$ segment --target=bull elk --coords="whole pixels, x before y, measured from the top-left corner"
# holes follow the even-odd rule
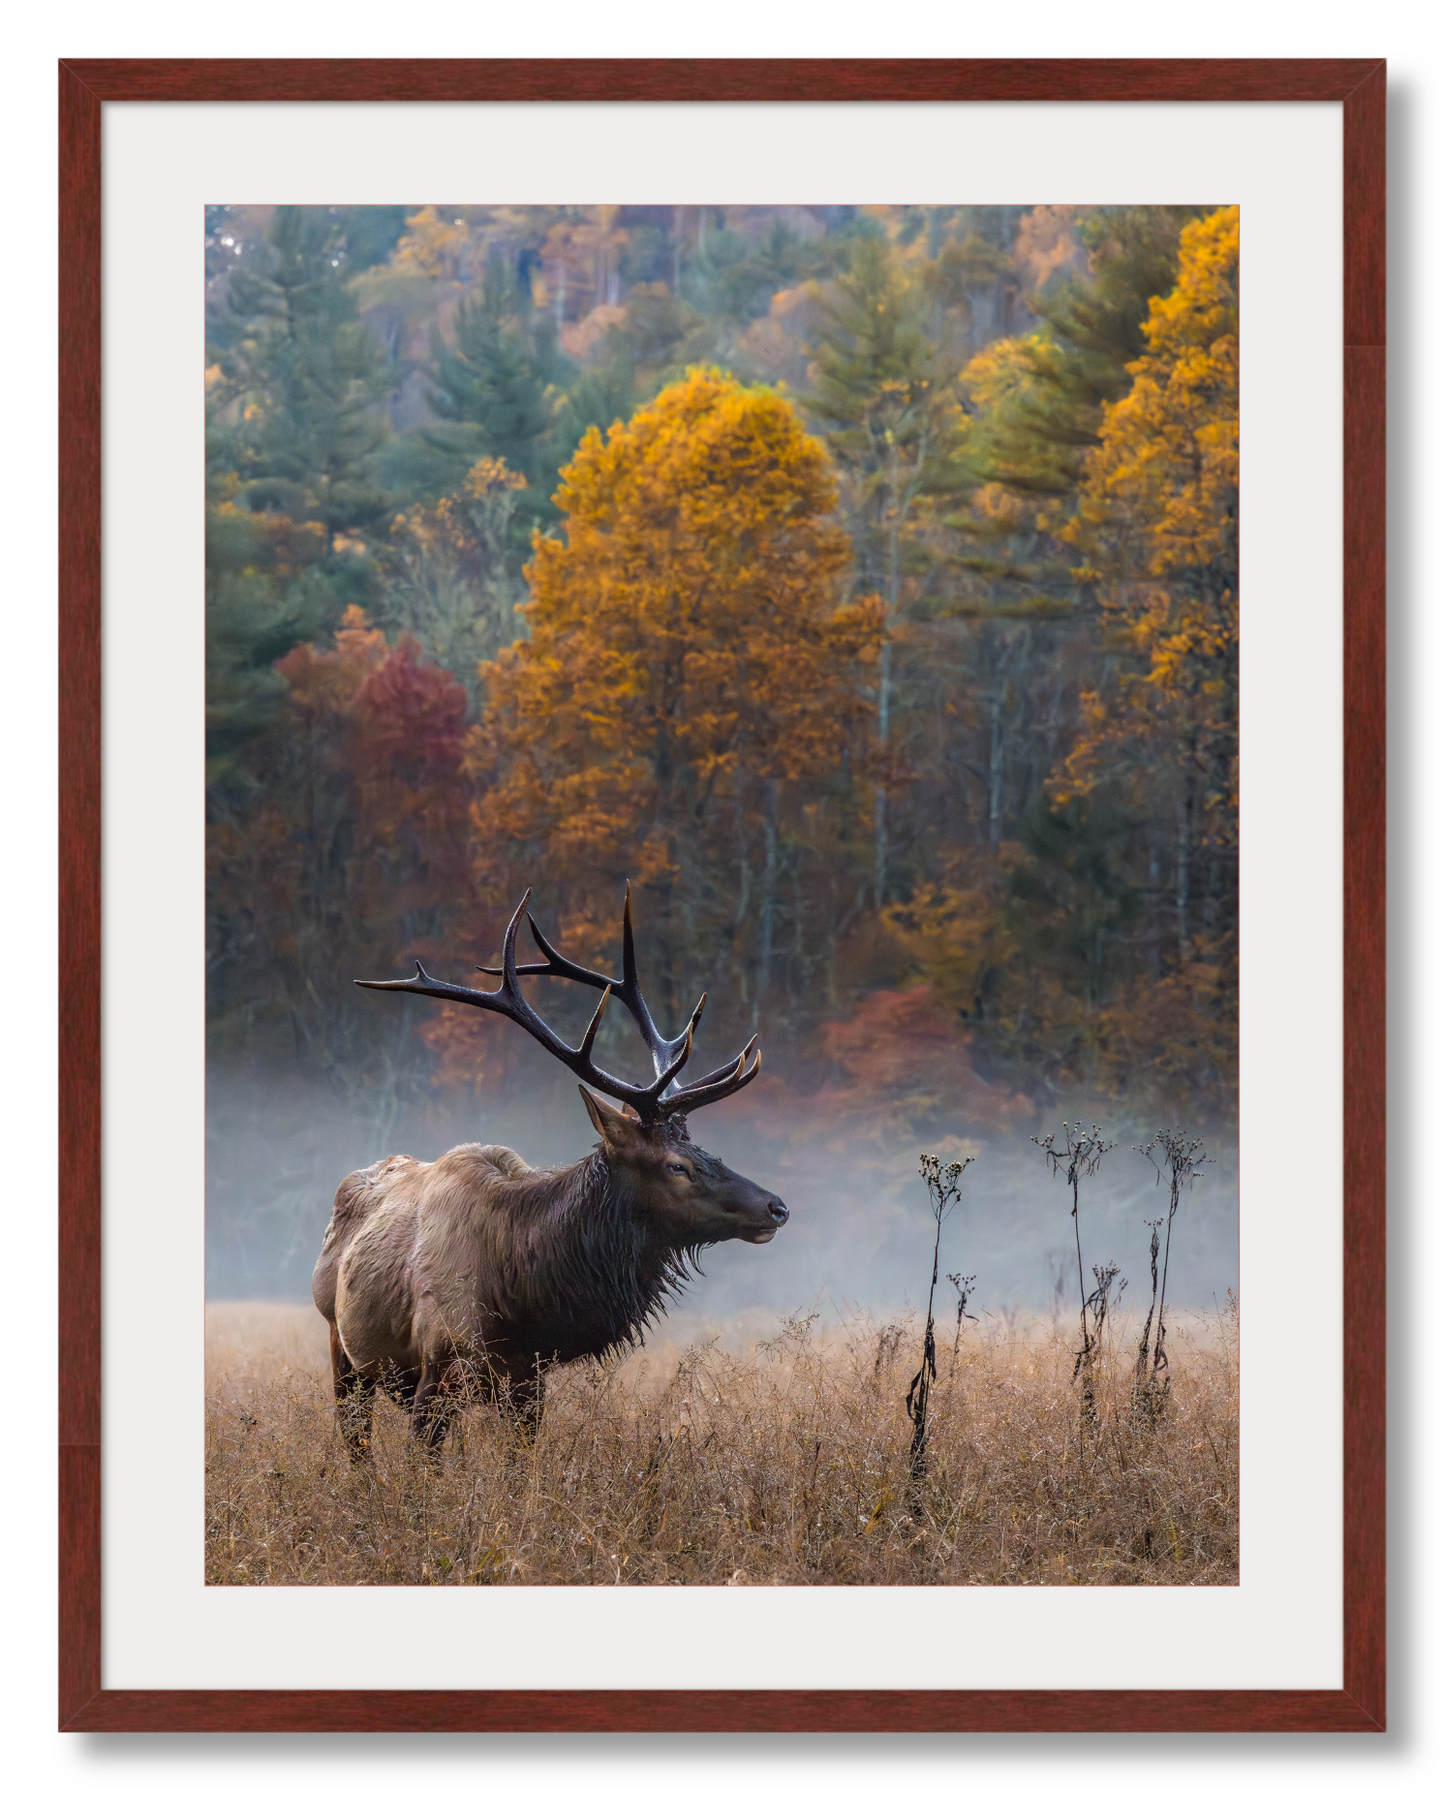
[[[572,1070],[600,1143],[591,1155],[564,1169],[534,1169],[504,1145],[460,1144],[431,1164],[396,1155],[348,1175],[339,1187],[313,1278],[313,1299],[328,1324],[340,1427],[354,1461],[369,1447],[373,1397],[378,1385],[410,1406],[412,1435],[430,1448],[440,1445],[457,1404],[474,1399],[507,1400],[529,1438],[540,1422],[544,1368],[637,1341],[687,1279],[701,1247],[732,1239],[767,1244],[790,1216],[787,1205],[691,1142],[686,1116],[747,1086],[762,1067],[755,1034],[737,1058],[688,1086],[675,1082],[689,1059],[705,996],[675,1040],[662,1038],[640,994],[628,890],[623,909],[621,979],[574,964],[552,948],[528,913],[529,890],[506,927],[501,966],[480,968],[502,984],[491,993],[433,980],[421,966],[406,980],[357,984],[467,1004],[508,1017]],[[525,999],[519,980],[528,976],[565,979],[602,992],[579,1047],[569,1047]],[[652,1081],[636,1086],[596,1067],[591,1056],[599,1027],[613,997],[630,1012],[653,1059]],[[518,965],[516,935],[525,915],[542,959]],[[594,1096],[586,1085],[624,1105],[620,1110]]]

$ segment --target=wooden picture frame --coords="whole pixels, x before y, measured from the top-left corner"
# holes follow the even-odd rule
[[[859,62],[65,61],[60,66],[60,1728],[80,1731],[1381,1731],[1385,1723],[1385,69],[1382,60]],[[107,101],[1328,101],[1343,106],[1344,342],[1344,1283],[1343,1677],[1338,1689],[1063,1691],[165,1691],[110,1688],[101,1683],[101,109]]]

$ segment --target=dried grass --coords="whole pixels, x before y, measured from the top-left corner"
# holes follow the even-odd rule
[[[351,1468],[336,1430],[323,1324],[308,1310],[234,1303],[207,1311],[207,1580],[227,1584],[983,1584],[1204,1585],[1238,1581],[1238,1315],[1232,1299],[1225,1314],[1171,1319],[1172,1393],[1155,1422],[1130,1411],[1134,1364],[1128,1326],[1110,1325],[1095,1370],[1098,1425],[1082,1429],[1073,1337],[1047,1329],[976,1328],[957,1353],[942,1340],[925,1479],[911,1483],[903,1394],[923,1330],[914,1318],[882,1326],[860,1315],[824,1332],[802,1314],[753,1347],[648,1348],[605,1368],[581,1363],[551,1373],[543,1429],[530,1450],[494,1408],[467,1409],[436,1460],[409,1444],[403,1412],[380,1398],[371,1462]]]

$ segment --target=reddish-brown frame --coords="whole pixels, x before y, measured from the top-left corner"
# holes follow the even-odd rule
[[[1265,61],[127,61],[60,63],[60,1002],[66,1021],[60,1044],[60,1728],[85,1731],[1269,1731],[1382,1731],[1385,1714],[1385,70],[1382,60]],[[1341,103],[1344,129],[1344,941],[1345,1220],[1344,1349],[1344,1668],[1341,1688],[1305,1691],[512,1691],[502,1703],[479,1691],[133,1690],[101,1686],[101,873],[101,107],[107,102],[324,100],[890,101],[1280,101]]]

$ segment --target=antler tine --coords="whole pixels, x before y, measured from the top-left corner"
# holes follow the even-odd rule
[[[743,1088],[757,1076],[762,1067],[762,1052],[758,1050],[751,1066],[743,1069],[745,1053],[729,1068],[728,1073],[720,1082],[706,1079],[680,1090],[674,1097],[664,1100],[661,1106],[664,1117],[687,1113],[720,1100]]]
[[[529,886],[511,918],[505,933],[504,940],[502,973],[505,989],[520,1003],[525,1006],[517,980],[517,973],[515,943],[518,927],[530,901],[531,891]]]
[[[591,1067],[591,1051],[611,993],[610,987],[604,989],[598,1005],[594,1013],[578,1050],[584,1063]]]
[[[699,998],[692,1016],[689,1022],[687,1031],[689,1039],[700,1022],[707,999],[707,994],[705,991]]]
[[[615,989],[616,981],[601,973],[593,971],[567,959],[557,951],[543,935],[534,918],[529,914],[527,919],[530,930],[546,961],[546,965],[518,967],[519,972],[549,972],[598,988]]]
[[[378,981],[374,980],[352,980],[356,985],[363,988],[385,991],[413,992],[442,999],[456,1000],[484,1008],[492,1012],[508,1012],[499,999],[499,994],[478,991],[431,978],[418,959],[416,975],[410,979]]]
[[[542,933],[534,917],[529,912],[526,918],[531,933],[544,955],[544,961],[521,964],[516,967],[517,975],[556,975],[596,988],[616,987],[616,981],[567,959],[554,948]],[[479,969],[491,975],[502,975],[502,967],[479,966]]]
[[[608,1094],[624,1098],[633,1087],[593,1068],[590,1063],[590,1047],[601,1017],[601,1010],[594,1016],[583,1046],[575,1050],[567,1045],[524,997],[518,981],[519,969],[516,963],[516,935],[532,895],[529,887],[511,918],[504,936],[501,973],[504,988],[493,996],[498,1009],[520,1025],[550,1052],[577,1073],[594,1082]]]
[[[591,1053],[612,986],[609,980],[579,1048],[569,1048],[524,997],[518,984],[519,968],[516,963],[516,934],[532,894],[529,888],[511,919],[504,938],[502,971],[507,1014],[578,1075],[615,1099],[634,1102],[646,1092],[599,1069],[593,1063]]]
[[[516,975],[554,975],[582,983],[594,988],[618,988],[617,981],[567,959],[554,948],[542,933],[534,917],[528,911],[526,919],[533,937],[544,956],[544,961],[515,965]],[[478,969],[490,975],[504,976],[504,968],[499,966],[479,966]]]
[[[688,1087],[693,1090],[710,1086],[736,1074],[758,1046],[759,1035],[754,1034],[746,1044],[737,1060],[733,1060],[723,1067]]]
[[[678,1049],[673,1057],[659,1069],[649,1092],[652,1096],[660,1096],[681,1071],[690,1057],[695,1029],[701,1017],[706,998],[705,992],[697,1004],[686,1029],[677,1042],[672,1042]]]
[[[737,1057],[676,1093],[681,1097],[721,1085],[740,1073],[749,1055],[757,1045],[758,1036],[754,1035]]]
[[[677,1050],[687,1041],[690,1028],[696,1025],[696,1015],[685,1032],[670,1042],[663,1036],[653,1020],[641,992],[637,969],[635,946],[630,904],[630,880],[625,885],[622,952],[623,962],[622,977],[617,993],[632,1014],[653,1059],[655,1070],[659,1077],[670,1058],[675,1060],[665,1086],[686,1058],[676,1059]]]
[[[622,925],[622,952],[623,962],[622,983],[634,992],[638,987],[634,940],[630,904],[630,880],[625,880],[624,909]]]

